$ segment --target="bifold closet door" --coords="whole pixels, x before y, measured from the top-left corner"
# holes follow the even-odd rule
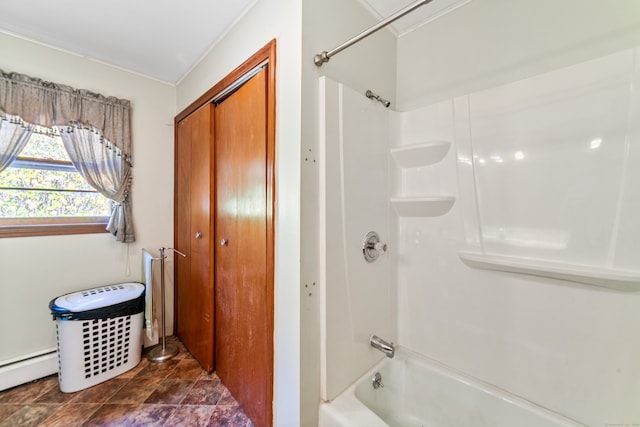
[[[271,420],[273,362],[272,348],[273,344],[273,294],[268,277],[268,225],[270,205],[267,196],[267,70],[263,69],[215,107],[215,130],[214,134],[216,183],[215,188],[215,309],[216,324],[215,343],[216,373],[247,412],[257,427],[270,426]]]
[[[175,247],[185,253],[187,257],[175,256],[175,268],[176,334],[192,354],[206,370],[212,371],[214,366],[213,355],[213,333],[214,328],[213,305],[213,288],[211,254],[212,250],[211,218],[212,160],[213,105],[208,104],[194,112],[178,123],[176,147],[175,211]]]

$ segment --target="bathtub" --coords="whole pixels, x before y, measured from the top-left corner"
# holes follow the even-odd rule
[[[319,427],[346,427],[350,426],[385,427],[549,427],[578,426],[582,425],[504,391],[452,370],[398,346],[395,358],[382,360],[351,386],[331,402],[320,404]],[[384,386],[374,389],[372,383],[373,376],[379,372]]]

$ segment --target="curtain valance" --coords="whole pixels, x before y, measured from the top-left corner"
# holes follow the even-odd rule
[[[104,138],[120,150],[129,162],[131,157],[130,119],[130,101],[113,97],[108,97],[85,90],[73,88],[69,86],[48,82],[21,74],[12,72],[6,73],[0,69],[0,117],[7,115],[18,116],[28,123],[51,128],[55,126],[86,127],[92,127],[98,129]]]

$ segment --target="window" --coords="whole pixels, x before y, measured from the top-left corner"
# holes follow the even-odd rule
[[[69,234],[103,232],[111,211],[111,202],[88,184],[72,164],[60,137],[54,134],[45,134],[40,132],[34,132],[24,148],[10,166],[0,173],[0,237],[6,237],[32,235]]]
[[[119,243],[135,243],[130,194],[132,180],[131,147],[131,101],[50,82],[13,72],[7,74],[0,69],[0,172],[11,167],[0,186],[5,198],[0,200],[6,211],[0,214],[0,237],[101,232],[109,231]],[[33,133],[59,133],[43,145],[33,142],[35,146],[47,147],[43,150],[31,147],[25,151],[26,146],[31,144]],[[101,197],[95,190],[114,202],[111,209],[99,202],[100,209],[94,210]],[[72,166],[76,167],[78,174],[86,180],[92,188],[86,187],[73,172]],[[61,156],[60,138],[69,157]]]

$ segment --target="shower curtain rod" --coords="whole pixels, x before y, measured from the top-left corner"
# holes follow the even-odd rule
[[[333,49],[329,51],[324,51],[321,53],[314,56],[314,64],[319,67],[323,64],[329,61],[331,57],[354,44],[374,33],[421,6],[425,5],[431,2],[433,0],[418,0],[373,26],[356,36]]]

